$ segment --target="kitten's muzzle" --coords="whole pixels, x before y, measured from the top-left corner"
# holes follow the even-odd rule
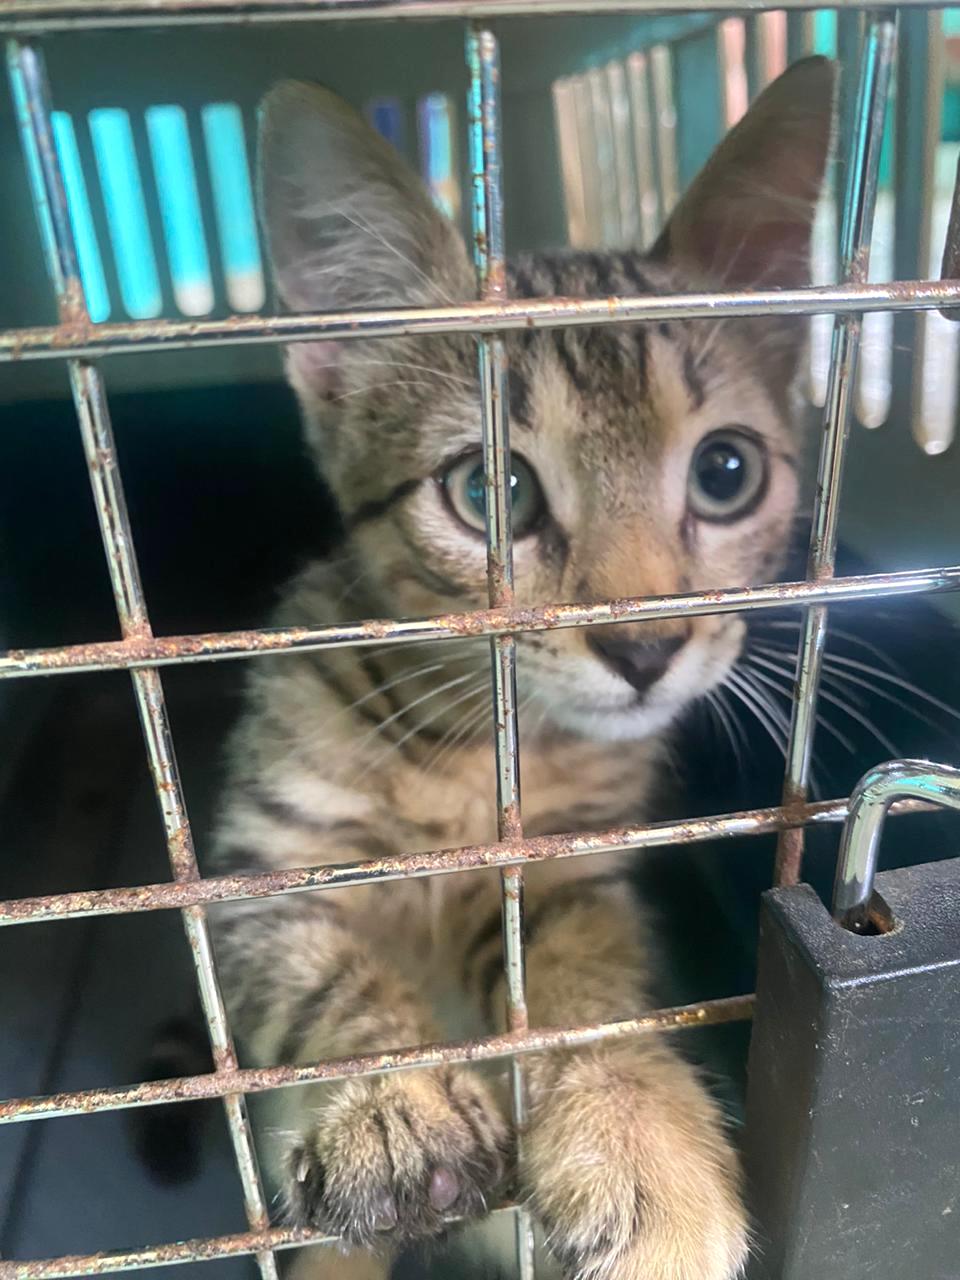
[[[647,692],[666,672],[673,658],[686,643],[690,633],[639,640],[630,635],[618,634],[622,628],[601,629],[591,628],[588,637],[588,644],[614,673],[626,681],[641,695]]]

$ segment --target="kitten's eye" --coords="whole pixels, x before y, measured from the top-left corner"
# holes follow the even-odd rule
[[[753,436],[737,429],[724,429],[710,434],[698,445],[691,462],[688,485],[688,499],[691,510],[701,519],[719,522],[742,518],[757,505],[765,490],[767,478],[767,460],[765,450]]]
[[[482,456],[478,451],[462,457],[442,476],[441,483],[451,508],[460,520],[469,527],[482,532],[485,528],[485,480]],[[533,529],[543,512],[545,504],[541,486],[532,468],[520,457],[513,455],[511,459],[512,468],[511,489],[512,519],[514,537],[522,537]]]

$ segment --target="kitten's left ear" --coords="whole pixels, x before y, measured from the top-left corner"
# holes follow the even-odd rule
[[[819,56],[794,63],[757,98],[741,121],[726,136],[682,198],[650,256],[675,263],[706,282],[756,288],[809,284],[810,234],[833,138],[836,64]]]

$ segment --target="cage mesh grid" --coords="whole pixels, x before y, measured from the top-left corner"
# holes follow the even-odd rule
[[[478,278],[483,301],[475,306],[217,322],[91,326],[85,308],[51,127],[49,94],[41,54],[30,42],[7,45],[11,82],[49,269],[60,309],[60,325],[0,333],[0,358],[66,358],[122,634],[122,640],[0,656],[0,677],[126,668],[131,676],[168,846],[173,882],[139,888],[84,892],[0,902],[0,924],[174,908],[182,911],[216,1064],[209,1075],[0,1102],[0,1122],[35,1119],[206,1097],[223,1097],[250,1227],[246,1233],[107,1254],[0,1263],[2,1280],[96,1274],[254,1253],[262,1276],[276,1276],[274,1250],[328,1238],[299,1229],[270,1227],[244,1104],[245,1092],[442,1063],[507,1058],[513,1071],[514,1120],[525,1116],[521,1059],[524,1053],[751,1016],[751,996],[667,1009],[623,1021],[556,1030],[529,1029],[523,983],[522,866],[527,861],[780,831],[778,881],[798,879],[805,824],[845,820],[847,801],[807,802],[807,776],[828,603],[958,588],[960,567],[835,579],[833,573],[841,479],[849,426],[849,395],[859,342],[859,316],[866,311],[930,309],[960,302],[960,284],[923,281],[875,286],[865,285],[883,124],[896,36],[896,14],[878,6],[866,21],[854,123],[854,152],[844,200],[843,284],[835,288],[586,301],[505,302],[496,37],[482,25],[467,27]],[[486,478],[489,609],[409,622],[375,620],[346,626],[155,637],[150,626],[116,459],[103,380],[88,358],[109,352],[249,341],[275,342],[417,331],[478,333]],[[834,312],[834,339],[807,581],[681,596],[519,609],[514,606],[508,480],[510,474],[503,332],[513,329],[671,317],[777,313]],[[491,637],[499,840],[489,845],[258,875],[199,877],[158,670],[161,665],[335,646],[465,637]],[[787,603],[806,608],[783,802],[779,807],[600,832],[523,839],[520,809],[514,636],[522,631],[782,606]],[[238,1068],[207,933],[205,906],[215,902],[453,872],[484,866],[501,868],[509,1030],[502,1035],[292,1067]],[[7,34],[82,26],[299,17],[486,16],[502,13],[584,12],[583,0],[164,0],[9,0],[0,11],[0,29]],[[524,1278],[533,1271],[530,1224],[523,1206],[505,1206],[516,1215],[518,1265]],[[649,9],[646,0],[596,0],[591,12]]]

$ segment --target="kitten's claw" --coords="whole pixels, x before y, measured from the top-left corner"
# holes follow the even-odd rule
[[[351,1082],[333,1092],[329,1104],[316,1116],[289,1156],[288,1215],[296,1223],[328,1230],[354,1245],[372,1245],[378,1237],[399,1241],[439,1233],[446,1215],[469,1217],[485,1210],[485,1194],[501,1177],[507,1130],[484,1084],[465,1071],[444,1071]]]

